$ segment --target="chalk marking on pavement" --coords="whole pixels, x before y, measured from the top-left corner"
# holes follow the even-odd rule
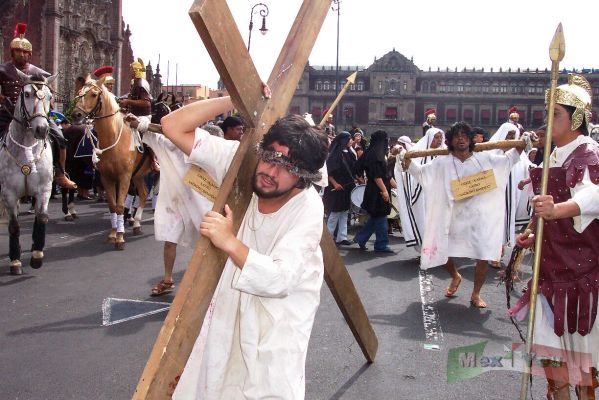
[[[102,304],[102,311],[103,317],[102,326],[108,326],[155,314],[170,310],[171,303],[136,300],[130,299],[110,298],[105,298]],[[112,321],[111,320],[113,304],[118,304],[129,303],[140,305],[143,304],[150,306],[164,306],[153,310]]]
[[[438,313],[433,296],[433,286],[431,277],[424,269],[419,269],[419,281],[423,318],[423,322],[426,339],[427,344],[434,344],[433,349],[440,349],[440,346],[443,342],[443,333],[441,327]]]

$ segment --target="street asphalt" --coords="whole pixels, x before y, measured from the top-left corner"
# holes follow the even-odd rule
[[[151,287],[160,279],[162,270],[162,244],[153,239],[152,211],[144,213],[143,235],[133,237],[128,227],[126,250],[117,252],[105,241],[110,223],[106,204],[87,201],[77,203],[80,217],[74,222],[63,221],[58,200],[52,200],[50,207],[51,217],[48,227],[44,266],[37,271],[27,267],[23,276],[8,275],[8,240],[6,224],[0,226],[3,247],[0,251],[0,290],[4,305],[0,311],[0,400],[69,399],[130,399],[166,314],[162,312],[109,326],[103,326],[102,303],[107,298],[171,302],[173,294],[155,298],[149,296]],[[340,250],[377,334],[379,347],[375,363],[368,365],[326,285],[321,290],[321,305],[316,317],[306,364],[306,399],[503,399],[518,399],[521,375],[513,371],[494,370],[457,383],[447,383],[448,350],[487,341],[486,354],[502,356],[504,347],[520,339],[506,315],[504,288],[497,285],[497,271],[490,268],[482,294],[490,306],[486,309],[475,309],[469,305],[474,263],[462,259],[460,271],[464,279],[455,298],[447,299],[442,295],[450,280],[442,268],[429,271],[433,283],[432,306],[438,312],[436,341],[428,340],[423,322],[423,311],[416,252],[405,247],[399,233],[391,236],[391,246],[396,254],[379,255],[350,246]],[[33,217],[25,212],[29,205],[21,205],[22,249],[30,249]],[[193,250],[180,247],[175,269],[177,282],[181,277]],[[534,398],[543,399],[545,388],[544,378],[534,378],[533,383]],[[28,264],[30,252],[23,252],[24,265]]]

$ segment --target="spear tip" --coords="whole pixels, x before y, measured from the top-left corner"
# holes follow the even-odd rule
[[[348,75],[347,81],[348,81],[352,84],[354,84],[357,76],[357,71],[353,72],[349,77]]]
[[[549,52],[551,61],[560,61],[564,59],[565,53],[565,40],[562,25],[560,21],[553,38],[551,42]]]

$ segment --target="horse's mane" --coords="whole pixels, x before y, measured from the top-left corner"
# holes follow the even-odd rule
[[[46,82],[46,76],[39,72],[34,72],[33,74],[29,76],[29,82],[26,83],[35,82]]]
[[[90,80],[93,82],[102,89],[102,94],[101,92],[102,100],[103,104],[110,104],[111,108],[115,110],[121,109],[117,102],[115,97],[108,89],[103,83],[101,85],[97,85],[98,81],[96,81]],[[119,114],[121,113],[117,113],[117,115]]]

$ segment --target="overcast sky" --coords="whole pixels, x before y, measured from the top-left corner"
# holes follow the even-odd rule
[[[453,0],[402,1],[396,0],[341,0],[339,65],[367,66],[394,48],[408,58],[413,57],[414,63],[422,70],[441,68],[500,68],[550,68],[548,48],[558,23],[562,21],[566,43],[566,54],[560,68],[599,68],[599,0],[584,0],[568,2],[552,0],[495,1]],[[155,68],[160,53],[163,81],[166,85],[167,61],[170,61],[169,85],[175,83],[175,65],[178,64],[178,83],[200,83],[215,89],[218,75],[188,15],[193,0],[123,0],[123,16],[126,24],[130,25],[134,55],[152,63]],[[251,55],[262,78],[267,79],[302,1],[298,0],[261,0],[270,8],[267,20],[268,33],[262,37],[258,30],[261,25],[261,17],[255,14],[251,48]],[[312,65],[335,65],[337,13],[330,9],[309,60]],[[241,0],[229,0],[228,3],[246,45],[251,7],[259,1]]]

